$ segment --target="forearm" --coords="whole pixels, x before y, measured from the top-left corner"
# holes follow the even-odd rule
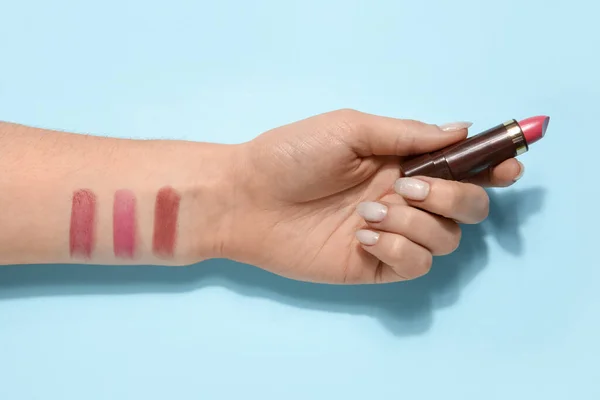
[[[218,255],[223,227],[223,210],[228,200],[230,174],[229,167],[231,146],[180,141],[118,139],[58,132],[4,123],[0,124],[0,264],[49,263],[138,264],[183,265]]]

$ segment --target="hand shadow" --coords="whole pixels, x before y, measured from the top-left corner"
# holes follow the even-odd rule
[[[428,275],[412,281],[381,285],[359,285],[353,286],[313,284],[286,279],[253,267],[225,260],[211,260],[185,268],[144,266],[37,265],[0,267],[0,299],[57,295],[88,294],[120,294],[158,292],[182,292],[201,289],[208,286],[221,286],[245,296],[259,297],[294,306],[322,311],[366,315],[376,318],[393,333],[400,336],[417,334],[427,331],[432,324],[434,310],[454,304],[463,288],[485,267],[488,261],[488,253],[485,234],[494,234],[502,247],[515,254],[521,254],[524,250],[519,233],[519,225],[542,206],[544,191],[540,189],[528,189],[521,191],[489,192],[492,203],[490,216],[484,224],[464,226],[463,240],[458,250],[449,256],[436,258],[432,270]]]

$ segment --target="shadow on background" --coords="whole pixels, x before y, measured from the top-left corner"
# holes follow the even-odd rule
[[[375,317],[395,335],[410,335],[424,332],[431,326],[435,309],[452,305],[458,298],[461,291],[488,263],[488,251],[484,236],[492,234],[504,249],[516,255],[521,254],[524,250],[518,226],[542,207],[544,193],[542,189],[535,188],[521,191],[512,190],[499,192],[491,191],[490,196],[492,202],[490,218],[481,225],[465,226],[461,245],[455,253],[435,260],[433,269],[428,275],[412,281],[382,285],[363,285],[351,286],[323,285],[294,281],[277,276],[254,267],[225,260],[211,260],[185,268],[142,266],[31,265],[27,266],[9,266],[0,268],[0,299],[81,294],[119,294],[165,292],[185,292],[211,286],[221,286],[245,296],[260,297],[298,307],[324,311],[366,315]]]

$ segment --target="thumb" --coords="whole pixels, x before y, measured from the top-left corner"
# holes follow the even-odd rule
[[[356,153],[362,157],[395,155],[400,156],[406,156],[420,154],[437,150],[466,138],[471,124],[467,122],[450,123],[439,126],[418,121],[398,119],[357,112],[351,112],[346,117],[350,119],[344,122],[355,128],[350,134],[350,144]]]

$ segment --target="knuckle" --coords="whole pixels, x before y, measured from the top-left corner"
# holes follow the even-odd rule
[[[463,192],[460,185],[455,182],[448,181],[443,184],[444,188],[442,192],[439,197],[443,208],[446,214],[454,214],[456,210],[460,209],[464,197]]]
[[[404,279],[409,280],[417,278],[426,274],[431,270],[433,262],[433,257],[432,253],[424,249],[420,249],[417,247],[411,246],[411,242],[403,236],[398,235],[390,244],[392,253],[397,261],[396,268]]]
[[[437,129],[437,126],[433,124],[428,123],[418,120],[409,118],[409,119],[402,119],[403,125],[406,131],[426,131],[430,130]]]
[[[451,249],[450,253],[452,253],[458,249],[462,240],[462,230],[458,224],[456,224],[456,228],[455,232],[450,236],[452,237],[451,244]]]
[[[415,262],[415,273],[414,278],[419,277],[425,275],[430,272],[433,264],[433,257],[431,253],[427,251],[424,251],[422,256]]]
[[[409,240],[404,237],[396,234],[391,244],[391,252],[397,257],[401,257],[407,255],[404,253],[406,253],[408,245],[408,241]]]
[[[330,113],[331,119],[332,124],[336,126],[340,130],[343,135],[351,135],[360,131],[362,123],[361,120],[361,114],[359,111],[352,109],[340,109]]]
[[[412,228],[418,225],[420,221],[418,221],[419,211],[413,207],[407,206],[403,206],[402,209],[401,218],[398,219],[398,223],[402,232],[408,232]]]
[[[488,217],[490,208],[490,199],[488,193],[482,187],[477,187],[477,192],[474,197],[475,197],[474,201],[470,204],[473,204],[473,207],[471,211],[471,215],[473,216],[472,221],[474,223],[479,223],[484,221]]]
[[[333,115],[338,119],[342,121],[351,122],[356,122],[360,117],[360,112],[354,109],[348,108],[343,108],[345,109],[340,109],[333,112]]]
[[[359,113],[359,111],[355,109],[351,108],[340,108],[342,109],[338,109],[337,112],[342,114],[345,115],[355,115]]]
[[[462,238],[462,231],[458,224],[454,224],[454,226],[444,242],[443,246],[441,246],[441,250],[439,255],[447,255],[452,253],[456,251],[460,245]]]

